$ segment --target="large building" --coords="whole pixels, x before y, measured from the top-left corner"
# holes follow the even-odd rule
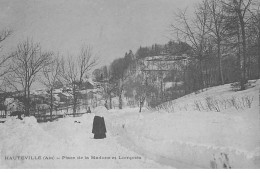
[[[185,53],[184,55],[180,56],[163,55],[157,56],[146,57],[141,60],[141,70],[144,71],[164,71],[179,70],[183,67],[186,66],[190,59]]]

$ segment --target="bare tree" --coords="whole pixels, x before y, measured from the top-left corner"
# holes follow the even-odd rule
[[[258,78],[260,78],[260,2],[257,3],[259,4],[255,3],[254,6],[255,8],[253,9],[249,9],[250,14],[251,12],[251,16],[252,16],[250,21],[252,33],[253,33],[252,38],[253,36],[256,40],[257,46],[258,53],[257,51],[258,57],[257,56],[258,68]]]
[[[239,29],[238,35],[239,45],[240,47],[240,36],[241,34],[242,44],[242,54],[239,53],[239,56],[243,55],[242,56],[241,69],[241,80],[240,82],[241,86],[241,90],[243,90],[245,89],[245,85],[247,82],[246,71],[247,53],[246,31],[246,27],[247,23],[249,10],[252,3],[252,0],[222,0],[222,2],[229,11],[230,13],[235,15],[238,19],[238,27],[239,25],[238,31]]]
[[[193,52],[194,56],[198,61],[199,62],[198,67],[199,67],[200,75],[199,73],[198,83],[195,90],[201,89],[204,88],[202,63],[204,58],[205,58],[208,47],[207,48],[208,37],[208,33],[209,33],[207,25],[209,14],[209,13],[206,7],[205,9],[206,4],[198,4],[198,5],[195,10],[195,14],[194,17],[189,19],[187,13],[187,9],[186,9],[182,11],[180,10],[175,16],[177,23],[176,25],[173,24],[171,25],[172,31],[178,35],[179,39],[182,39],[192,45]]]
[[[207,25],[209,30],[210,30],[211,34],[214,38],[215,41],[217,45],[217,53],[219,70],[219,74],[221,81],[222,86],[224,83],[223,71],[222,64],[222,42],[224,41],[225,35],[224,18],[225,20],[224,11],[224,10],[220,1],[216,0],[206,0],[202,2],[205,3],[206,8],[208,8],[209,14],[209,24]]]
[[[66,83],[72,88],[73,102],[73,112],[74,116],[75,116],[78,103],[79,92],[81,88],[85,78],[87,78],[87,74],[98,64],[98,57],[93,54],[92,46],[82,47],[80,54],[74,60],[72,57],[68,57],[66,61],[62,63],[62,76]]]
[[[13,55],[14,54],[10,54],[6,56],[5,55],[1,55],[0,60],[0,77],[2,77],[8,73],[9,71],[10,73],[9,64],[7,62]],[[2,48],[2,42],[4,42],[12,33],[12,31],[10,30],[4,30],[0,32],[0,51]]]
[[[12,59],[11,72],[7,78],[6,77],[6,81],[10,84],[10,87],[12,87],[18,91],[22,90],[23,92],[23,101],[25,108],[25,116],[29,116],[31,104],[30,95],[31,88],[32,84],[36,81],[40,71],[45,67],[49,65],[52,54],[53,53],[47,52],[45,52],[41,51],[41,49],[40,44],[36,44],[31,41],[27,40],[19,44],[18,43],[17,49],[14,54],[14,56]]]
[[[139,104],[139,111],[141,114],[142,108],[143,107],[147,96],[148,88],[148,81],[147,77],[149,75],[144,72],[141,72],[143,73],[138,76],[139,77],[139,81],[140,81],[142,82],[138,84],[137,82],[135,93],[136,91],[137,95],[137,96]]]
[[[49,64],[49,65],[44,67],[42,71],[43,78],[42,76],[41,82],[44,86],[48,88],[48,90],[50,93],[50,116],[52,120],[53,104],[54,103],[53,96],[53,91],[55,87],[55,86],[59,81],[60,83],[61,69],[61,61],[58,56]]]

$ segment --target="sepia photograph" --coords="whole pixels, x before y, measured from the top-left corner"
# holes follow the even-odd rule
[[[260,0],[255,0],[0,0],[0,170],[21,169],[183,169],[260,169]]]

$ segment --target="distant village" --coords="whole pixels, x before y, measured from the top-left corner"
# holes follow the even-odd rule
[[[101,104],[102,100],[101,94],[102,90],[98,82],[94,82],[91,80],[84,82],[84,83],[79,93],[79,101],[81,108],[87,109],[87,107],[94,107]],[[23,105],[22,101],[23,91],[7,93],[0,93],[1,102],[0,107],[0,116],[6,115],[10,115],[13,111],[23,111]],[[64,109],[68,111],[72,104],[73,95],[72,94],[72,88],[64,86],[60,88],[55,88],[53,91],[53,104],[54,110],[59,111]],[[39,112],[43,113],[47,113],[50,107],[50,92],[46,89],[37,89],[31,91],[31,99],[33,107],[32,109],[35,113]]]

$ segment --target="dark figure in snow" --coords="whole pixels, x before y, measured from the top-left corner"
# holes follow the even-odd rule
[[[90,107],[88,107],[87,113],[91,113]]]
[[[94,117],[93,126],[92,132],[94,135],[94,139],[101,139],[106,138],[106,128],[104,120],[104,117],[96,116]]]
[[[100,107],[102,106],[98,107],[97,107],[94,112],[95,114],[94,120],[93,121],[93,125],[92,132],[94,135],[94,139],[101,139],[106,138],[106,127],[103,115],[106,114],[106,110],[107,111],[105,107]]]

